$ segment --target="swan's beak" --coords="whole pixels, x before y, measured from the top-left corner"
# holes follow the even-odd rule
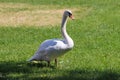
[[[70,17],[73,21],[75,19],[73,15],[70,15]]]

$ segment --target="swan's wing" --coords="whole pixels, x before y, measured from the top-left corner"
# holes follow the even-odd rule
[[[50,60],[62,54],[59,53],[62,53],[66,48],[66,44],[64,40],[52,39],[49,40],[47,40],[42,43],[37,51],[34,55],[35,56],[31,56],[33,57],[28,61],[35,60]]]
[[[49,39],[51,40],[46,40],[40,45],[39,49],[42,50],[46,49],[51,46],[55,46],[57,43],[55,40],[57,39]]]
[[[57,50],[58,49],[66,49],[67,45],[65,41],[64,40],[56,39],[49,39],[51,40],[47,40],[42,43],[39,48],[39,51],[44,50],[48,50],[52,48]]]

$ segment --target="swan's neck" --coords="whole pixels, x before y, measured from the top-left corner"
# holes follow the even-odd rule
[[[72,48],[74,45],[74,43],[70,36],[68,34],[66,30],[67,17],[68,16],[64,16],[63,14],[62,24],[61,25],[61,29],[62,35],[65,41],[68,46],[68,48]]]

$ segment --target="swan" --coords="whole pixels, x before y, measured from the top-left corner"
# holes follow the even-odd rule
[[[29,62],[34,61],[47,61],[49,67],[50,65],[50,61],[55,60],[55,64],[57,67],[57,59],[58,57],[63,55],[64,54],[68,51],[72,49],[74,45],[74,43],[72,39],[68,34],[66,30],[66,28],[67,18],[70,17],[71,19],[75,19],[74,18],[71,11],[69,10],[65,10],[63,14],[63,16],[61,26],[61,32],[63,37],[62,41],[61,39],[52,39],[46,40],[42,43],[41,44],[39,48],[33,56],[28,60]]]

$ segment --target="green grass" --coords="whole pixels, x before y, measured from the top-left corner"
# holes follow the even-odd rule
[[[61,38],[60,30],[59,26],[50,27],[52,26],[44,26],[39,28],[30,27],[26,26],[16,27],[8,27],[0,26],[0,80],[54,80],[120,80],[120,26],[120,1],[118,0],[85,0],[76,0],[72,2],[69,0],[61,0],[61,2],[60,2],[56,0],[6,0],[0,0],[1,4],[2,2],[9,3],[7,2],[14,3],[23,3],[35,5],[54,5],[61,6],[62,4],[62,8],[69,7],[76,8],[76,6],[79,10],[80,11],[76,11],[76,20],[72,21],[68,21],[68,25],[67,30],[73,39],[75,43],[75,45],[73,49],[62,57],[58,58],[58,66],[56,69],[54,66],[54,62],[52,62],[51,67],[45,67],[46,63],[44,62],[43,61],[43,65],[39,64],[27,64],[26,60],[30,58],[38,48],[39,44],[43,41],[47,39],[54,38]],[[88,9],[91,8],[90,11],[84,10],[84,8]],[[80,9],[83,8],[83,10]]]

